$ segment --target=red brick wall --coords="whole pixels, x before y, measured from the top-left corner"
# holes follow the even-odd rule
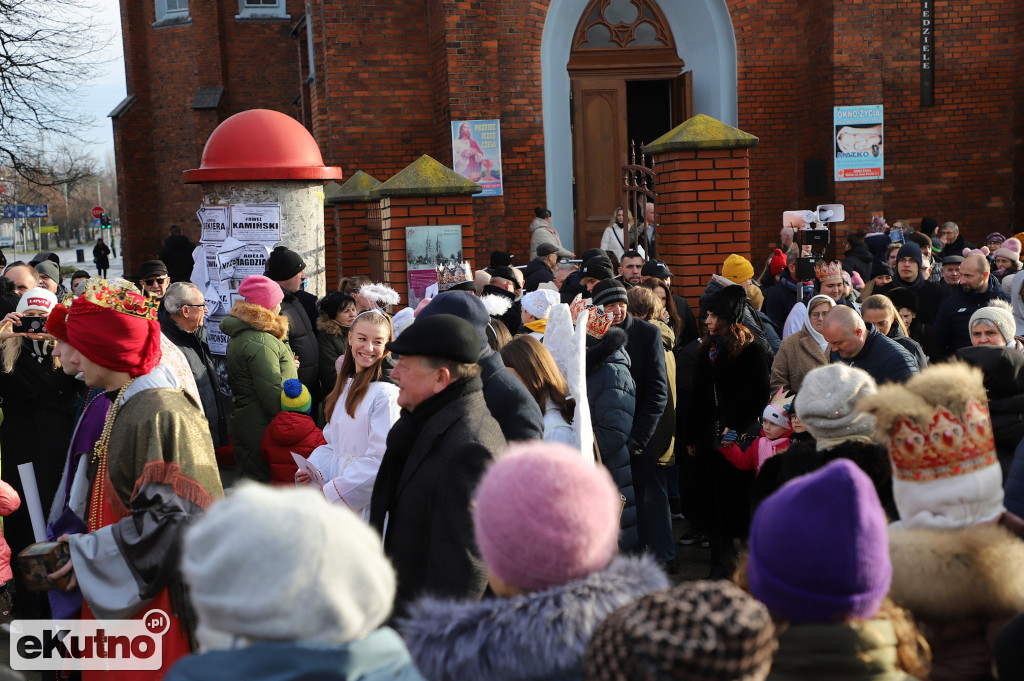
[[[711,275],[720,272],[720,266],[729,254],[734,253],[750,258],[750,212],[749,149],[735,149],[684,151],[670,151],[656,157],[659,174],[659,218],[665,224],[686,226],[677,233],[662,233],[658,238],[659,254],[674,274],[673,285],[677,292],[687,298],[692,308],[699,309],[699,297]]]
[[[348,176],[358,169],[385,180],[425,153],[451,166],[450,120],[500,118],[505,196],[473,198],[477,220],[488,228],[477,231],[476,245],[485,259],[493,249],[510,249],[525,253],[529,242],[528,226],[534,207],[545,203],[541,90],[540,41],[548,2],[504,3],[493,0],[435,0],[412,4],[395,0],[371,0],[362,4],[312,0],[311,9],[316,40],[319,100],[314,100],[314,131],[329,165],[341,165]]]
[[[222,120],[239,111],[254,108],[267,108],[298,116],[297,107],[292,104],[297,90],[298,75],[289,21],[235,21],[239,5],[233,0],[190,3],[192,24],[154,29],[155,5],[152,1],[121,0],[121,8],[127,91],[139,98],[127,114],[114,122],[122,243],[126,274],[133,275],[142,261],[155,258],[170,225],[177,222],[194,241],[200,237],[195,212],[203,199],[199,185],[182,185],[181,172],[198,166],[207,137]],[[196,111],[190,107],[198,87],[226,87],[218,110]],[[288,7],[296,18],[297,2],[292,0]]]
[[[936,2],[936,105],[922,108],[919,96],[919,3],[888,0],[853,3],[831,1],[797,3],[792,0],[729,0],[738,53],[739,127],[761,139],[751,154],[752,236],[755,258],[763,258],[777,237],[782,211],[835,201],[846,204],[849,228],[867,227],[872,211],[883,211],[888,219],[907,218],[915,223],[926,215],[958,222],[968,239],[977,242],[994,229],[1007,233],[1010,221],[1022,225],[1021,202],[1024,164],[1012,154],[1024,135],[1024,115],[1014,101],[1024,90],[1023,9],[1014,0]],[[832,106],[863,103],[884,104],[886,176],[882,181],[833,183],[831,158]],[[804,196],[804,160],[828,158],[828,199]],[[836,231],[840,240],[845,226]]]
[[[727,0],[737,44],[738,127],[761,138],[749,156],[753,259],[758,267],[777,236],[782,211],[834,200],[847,204],[850,227],[867,226],[872,210],[915,221],[926,215],[957,221],[973,242],[996,229],[1006,232],[1014,217],[1021,230],[1024,199],[1024,108],[1016,100],[1024,91],[1024,4],[1010,0],[936,1],[936,106],[920,107],[918,73],[918,2],[887,0],[798,2],[794,0]],[[430,0],[425,2],[310,0],[316,79],[310,90],[311,127],[329,164],[387,179],[424,153],[450,164],[450,119],[500,118],[506,196],[472,198],[478,224],[475,244],[483,259],[496,247],[525,253],[532,207],[545,204],[540,42],[549,0],[518,4],[491,0]],[[236,23],[237,3],[230,0],[194,4],[192,26],[153,29],[153,2],[122,2],[128,90],[140,99],[128,115],[115,123],[122,221],[129,268],[154,254],[172,221],[183,225],[194,236],[199,189],[180,185],[180,171],[197,166],[205,138],[219,121],[240,110],[262,106],[302,118],[295,100],[301,90],[296,41],[288,23]],[[832,106],[878,102],[885,106],[886,179],[875,182],[832,183]],[[228,90],[218,112],[193,112],[189,106],[197,86],[221,84]],[[826,160],[827,197],[804,195],[804,161]],[[289,0],[293,23],[304,8]]]
[[[328,289],[336,288],[340,276],[350,277],[369,274],[367,259],[367,212],[371,203],[365,202],[338,203],[324,211],[329,215],[333,213],[337,230],[341,255],[341,275],[335,272],[332,279],[331,270],[334,266],[335,253],[328,247]],[[332,241],[332,232],[328,231],[328,241]]]

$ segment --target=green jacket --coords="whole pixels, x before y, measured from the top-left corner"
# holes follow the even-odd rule
[[[221,323],[221,331],[230,337],[227,348],[226,361],[230,387],[233,395],[232,428],[235,457],[239,476],[265,482],[270,482],[269,466],[260,457],[260,445],[265,429],[281,408],[282,385],[285,380],[297,377],[294,356],[287,342],[288,320],[258,305],[238,301]]]
[[[652,437],[652,444],[658,453],[658,464],[663,465],[671,465],[675,463],[675,455],[674,451],[676,418],[676,367],[675,356],[672,350],[675,343],[675,337],[671,328],[659,320],[649,320],[660,330],[664,351],[669,393],[665,409]]]
[[[787,628],[780,628],[779,644],[767,681],[914,681],[912,677],[897,669],[897,638],[892,624],[884,619],[833,625],[791,625]]]

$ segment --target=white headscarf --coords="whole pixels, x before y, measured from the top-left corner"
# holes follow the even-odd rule
[[[811,311],[819,302],[827,302],[830,308],[834,307],[836,304],[832,298],[826,295],[818,294],[811,298],[807,303],[804,322],[804,328],[810,333],[821,349],[824,354],[829,343],[824,338],[822,334],[813,328],[810,317]]]

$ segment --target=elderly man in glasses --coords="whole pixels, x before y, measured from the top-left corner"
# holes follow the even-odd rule
[[[140,283],[145,293],[152,297],[160,299],[164,298],[170,283],[170,279],[167,268],[164,262],[160,260],[153,260],[142,263],[140,270]]]
[[[227,443],[226,416],[219,402],[220,391],[213,357],[207,342],[207,330],[204,324],[208,308],[203,292],[190,282],[177,282],[167,286],[158,315],[162,333],[181,350],[187,360],[195,378],[203,408],[209,423],[211,434],[215,448]]]

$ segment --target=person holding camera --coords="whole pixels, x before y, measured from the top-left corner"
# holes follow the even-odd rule
[[[23,293],[15,311],[6,315],[0,323],[0,404],[3,410],[3,422],[0,426],[0,448],[3,458],[0,474],[5,482],[11,485],[21,499],[25,496],[17,465],[33,462],[38,490],[43,509],[49,508],[61,478],[66,451],[71,438],[75,419],[74,407],[80,385],[73,376],[66,375],[52,354],[55,342],[44,330],[43,325],[57,301],[56,296],[44,287],[34,287]],[[24,505],[5,519],[5,535],[13,556],[35,541],[27,508]],[[26,592],[20,573],[16,571],[16,615],[20,618],[46,618],[50,615],[46,598],[38,592]]]

